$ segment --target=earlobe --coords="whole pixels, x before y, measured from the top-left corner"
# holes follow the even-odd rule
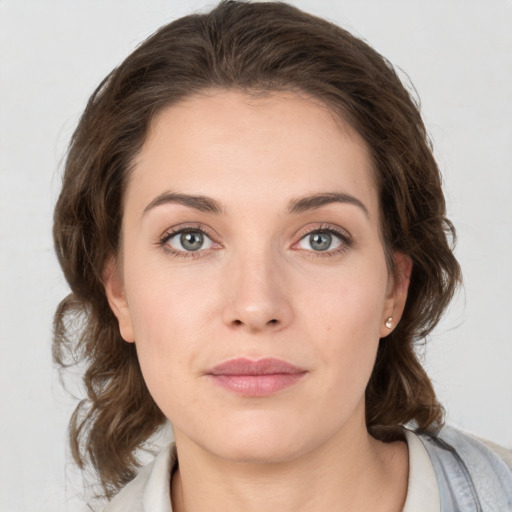
[[[394,276],[391,278],[388,293],[381,323],[380,338],[385,337],[390,334],[399,322],[404,310],[407,298],[410,279],[413,264],[411,258],[406,254],[396,251],[393,255],[395,270]]]
[[[106,264],[103,271],[103,281],[107,298],[111,309],[118,321],[120,333],[123,339],[128,342],[134,342],[135,338],[128,305],[125,292],[124,283],[114,257],[111,257]]]

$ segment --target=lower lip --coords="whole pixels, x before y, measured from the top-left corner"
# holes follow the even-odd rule
[[[228,390],[240,395],[250,397],[262,397],[271,395],[276,393],[295,384],[305,376],[305,371],[298,373],[269,374],[259,375],[210,375],[213,381],[218,385]]]

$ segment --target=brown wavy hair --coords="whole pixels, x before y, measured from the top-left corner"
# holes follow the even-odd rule
[[[400,81],[391,64],[364,42],[339,27],[283,3],[223,1],[209,13],[186,16],[159,29],[111,72],[93,93],[70,141],[61,193],[55,210],[53,231],[56,253],[72,293],[60,303],[54,317],[54,360],[63,367],[77,363],[85,366],[83,381],[87,395],[76,407],[69,429],[73,457],[81,468],[90,464],[96,470],[107,497],[111,496],[136,473],[138,451],[166,420],[148,392],[141,373],[134,344],[124,342],[106,298],[102,275],[108,257],[119,254],[123,194],[134,159],[141,149],[154,116],[165,107],[206,89],[235,89],[253,93],[288,90],[302,92],[322,102],[363,137],[371,153],[380,197],[383,240],[388,256],[395,250],[408,254],[413,263],[409,292],[403,317],[394,331],[380,342],[375,367],[366,391],[366,415],[369,432],[384,440],[392,428],[413,420],[421,430],[442,423],[443,412],[429,379],[418,360],[414,346],[431,332],[443,313],[460,280],[460,268],[451,250],[456,232],[446,217],[440,175],[417,104]]]

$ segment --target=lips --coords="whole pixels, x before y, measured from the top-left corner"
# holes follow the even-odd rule
[[[245,358],[237,358],[221,363],[206,373],[214,383],[237,394],[249,397],[261,397],[274,394],[295,384],[306,375],[307,371],[280,359],[270,358],[261,359],[256,361]]]

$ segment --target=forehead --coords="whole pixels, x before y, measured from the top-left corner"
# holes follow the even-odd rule
[[[264,204],[316,193],[335,192],[349,193],[364,200],[370,212],[378,210],[372,163],[367,146],[357,132],[349,125],[343,122],[321,103],[313,99],[289,92],[270,93],[257,96],[235,91],[208,91],[166,108],[155,117],[143,147],[136,159],[128,187],[126,201],[139,203],[137,208],[142,208],[157,195],[167,190],[211,196],[231,203],[242,199],[247,203]]]

